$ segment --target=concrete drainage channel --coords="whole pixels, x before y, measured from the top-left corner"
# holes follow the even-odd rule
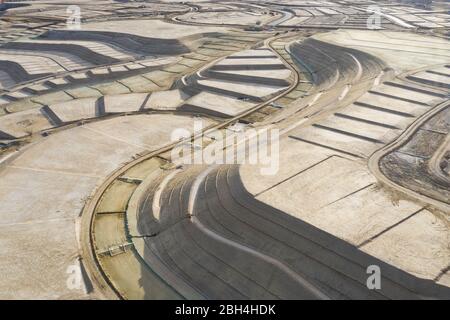
[[[103,192],[94,206],[94,210],[91,222],[84,225],[86,235],[89,239],[87,247],[92,244],[92,248],[86,248],[85,256],[90,258],[91,273],[96,279],[97,284],[107,282],[109,287],[118,297],[126,299],[143,299],[147,298],[160,299],[175,299],[181,297],[172,289],[157,275],[150,269],[145,267],[128,233],[126,214],[128,203],[141,182],[155,170],[160,170],[165,161],[159,158],[152,157],[122,171],[106,188],[102,188]],[[107,293],[111,293],[105,285],[100,285]],[[92,267],[96,265],[99,267],[96,272]],[[88,217],[87,212],[83,212],[83,217]],[[100,272],[102,279],[96,277]]]

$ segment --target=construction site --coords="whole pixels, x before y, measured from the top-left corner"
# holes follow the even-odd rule
[[[43,0],[27,1],[5,1],[0,6],[0,299],[215,300],[271,300],[450,299],[450,2],[343,0],[184,1]],[[276,161],[267,175],[268,161],[237,161],[236,146],[245,145],[243,158],[257,159],[250,142],[257,131],[276,131]],[[208,150],[223,151],[227,157],[211,163],[174,156],[177,147],[203,154]],[[379,271],[378,287],[369,286],[372,267]]]

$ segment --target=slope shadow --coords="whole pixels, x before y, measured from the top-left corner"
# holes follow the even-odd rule
[[[264,274],[267,270],[267,260],[275,260],[288,267],[328,297],[334,299],[450,299],[450,288],[437,284],[431,280],[421,279],[363,252],[356,247],[314,226],[266,204],[254,198],[243,185],[237,165],[226,165],[213,170],[204,179],[198,190],[207,190],[206,179],[210,180],[209,184],[217,187],[216,195],[210,196],[207,192],[198,194],[195,200],[193,216],[188,215],[188,205],[193,179],[185,175],[185,182],[178,181],[163,192],[159,220],[154,219],[150,206],[142,206],[140,216],[145,216],[140,223],[150,224],[156,232],[146,239],[142,268],[146,273],[150,269],[158,274],[158,280],[183,298],[245,299],[262,299],[273,296],[284,299],[314,299],[307,286],[296,286],[286,281],[288,275],[274,264],[266,287],[257,281],[245,283],[247,291],[254,294],[244,295],[238,290],[241,285],[237,279],[242,276],[255,279],[254,274]],[[367,286],[369,266],[376,266],[381,270],[380,277],[381,289],[371,291]],[[215,225],[209,223],[205,215],[212,207],[216,208],[208,215],[223,215],[224,219]],[[226,225],[231,216],[247,218],[245,229],[242,221]],[[146,290],[145,299],[155,299],[153,290]],[[264,236],[264,229],[270,233],[271,242]],[[157,261],[159,268],[155,268],[147,261]],[[251,241],[261,235],[261,244]],[[203,227],[199,227],[195,220],[202,220]],[[254,271],[245,273],[246,265]],[[219,243],[216,238],[228,239]],[[171,221],[158,226],[161,221]],[[246,247],[248,251],[235,248]],[[216,207],[207,201],[217,203]],[[269,259],[254,258],[264,256]],[[192,173],[198,176],[198,170]],[[248,254],[254,250],[257,254]],[[182,287],[182,292],[175,287]],[[223,259],[228,254],[229,259]]]

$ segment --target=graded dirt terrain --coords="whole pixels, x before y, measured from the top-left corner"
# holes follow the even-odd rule
[[[0,271],[0,299],[450,299],[449,89],[450,83],[450,43],[445,35],[450,25],[447,12],[439,8],[416,8],[407,4],[383,7],[377,28],[368,28],[367,20],[374,16],[369,2],[288,1],[236,2],[121,2],[109,1],[77,1],[81,11],[81,29],[68,28],[66,2],[28,2],[0,5],[0,165]],[[279,144],[271,143],[272,153],[255,148],[255,130],[279,130]],[[377,265],[381,271],[381,288],[373,291],[367,287],[368,267]],[[212,149],[227,156],[211,164],[199,161]],[[177,149],[195,151],[194,165],[172,153]],[[247,146],[243,154],[235,154],[238,146]]]

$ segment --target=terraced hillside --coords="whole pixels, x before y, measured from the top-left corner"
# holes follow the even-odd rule
[[[94,208],[94,256],[102,266],[110,285],[124,298],[225,298],[344,299],[365,298],[369,299],[446,298],[450,293],[444,284],[447,254],[440,255],[446,244],[445,222],[433,227],[430,223],[435,210],[402,196],[393,205],[389,189],[378,185],[367,164],[373,153],[394,139],[418,117],[444,101],[446,96],[439,87],[425,89],[394,76],[394,70],[379,58],[358,50],[343,48],[312,39],[308,41],[278,48],[298,48],[291,62],[303,70],[309,70],[311,89],[304,97],[318,97],[304,107],[303,120],[280,117],[277,122],[283,134],[280,144],[280,157],[283,161],[276,176],[262,176],[259,171],[261,167],[248,165],[200,166],[173,168],[165,153],[160,164],[154,162],[152,167],[123,200],[119,215],[102,223],[103,209]],[[422,243],[433,247],[428,255],[406,262],[391,258],[385,242],[395,247],[389,238],[402,239],[406,250],[427,233],[433,234]],[[383,269],[383,290],[374,292],[367,289],[365,280],[367,265],[377,265]],[[117,181],[132,183],[134,167],[120,173],[97,203],[102,204],[115,190]],[[112,225],[121,224],[121,240],[103,242]],[[127,256],[126,269],[113,252],[124,252]],[[127,278],[130,265],[143,276]],[[315,60],[317,46],[328,55]],[[162,297],[152,286],[166,288]],[[419,263],[421,258],[434,262],[426,266]],[[333,73],[333,86],[319,79],[330,79]],[[224,67],[207,69],[223,72]],[[328,105],[319,98],[327,95]],[[297,107],[287,105],[285,111]],[[147,283],[139,289],[137,283]],[[148,269],[155,273],[149,277]]]
[[[102,198],[96,210],[94,237],[99,259],[114,287],[127,298],[158,298],[261,299],[327,299],[331,298],[402,299],[417,298],[421,295],[437,297],[448,297],[450,291],[429,281],[419,280],[368,255],[339,239],[260,202],[247,192],[240,179],[238,166],[202,167],[193,167],[182,170],[160,170],[157,163],[153,159],[153,167],[137,188],[132,186],[127,195],[130,199],[125,216],[105,217],[104,203],[118,191],[120,180],[124,186],[130,183],[135,176],[129,171],[122,174],[120,179],[114,182]],[[368,291],[365,283],[366,275],[365,265],[380,264],[385,271],[383,280],[384,290],[377,292]],[[119,223],[125,232],[121,235],[131,240],[127,247],[118,245],[117,239],[107,239],[107,231]],[[129,268],[137,269],[136,262],[140,265],[141,278],[129,277]],[[112,250],[122,250],[127,253],[127,257],[116,258]],[[139,263],[135,260],[134,255],[139,255],[141,259]],[[150,168],[150,163],[137,166]],[[150,277],[148,269],[155,273]]]
[[[330,1],[153,2],[76,1],[82,12],[80,30],[66,23],[71,14],[64,2],[29,2],[0,11],[0,217],[0,270],[0,299],[450,299],[449,201],[449,87],[450,45],[446,36],[448,14],[435,7],[421,10],[404,4],[382,11],[379,27],[367,28],[374,14],[368,1]],[[372,268],[380,269],[381,288],[372,289],[367,283]],[[273,133],[269,151],[258,144],[261,131]],[[195,152],[181,156],[178,150]]]

